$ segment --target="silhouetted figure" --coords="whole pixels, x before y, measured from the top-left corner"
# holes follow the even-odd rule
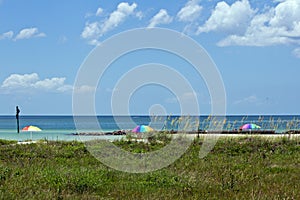
[[[16,113],[17,127],[17,131],[19,134],[19,115],[20,111],[17,105],[16,108]]]

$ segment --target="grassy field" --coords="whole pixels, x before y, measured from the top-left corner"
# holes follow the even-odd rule
[[[82,143],[76,142],[52,142],[24,145],[14,145],[7,141],[0,141],[0,199],[300,199],[300,138],[296,139],[281,138],[277,139],[269,139],[253,137],[244,138],[224,138],[219,141],[211,153],[202,160],[198,156],[201,145],[201,139],[195,140],[185,154],[169,167],[154,172],[142,174],[134,174],[117,171],[107,167],[91,156]],[[115,143],[128,151],[137,152],[145,152],[161,148],[162,144],[154,141],[148,144],[131,141],[119,141]]]

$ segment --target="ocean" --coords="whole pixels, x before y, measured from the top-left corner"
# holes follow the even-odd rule
[[[260,126],[264,130],[274,130],[279,133],[289,130],[300,130],[300,115],[252,115],[248,116],[244,115],[232,115],[220,118],[211,116],[202,116],[198,117],[192,116],[186,116],[182,117],[178,116],[96,116],[98,117],[86,116],[75,117],[71,116],[20,116],[20,129],[26,126],[31,125],[37,126],[43,130],[40,132],[26,132],[22,131],[18,134],[16,130],[16,121],[15,116],[0,116],[0,139],[16,140],[21,141],[31,139],[36,140],[40,139],[55,140],[64,140],[68,141],[73,140],[88,140],[97,138],[100,139],[118,139],[125,136],[115,136],[111,135],[107,136],[82,136],[74,135],[74,133],[97,132],[111,132],[119,130],[131,130],[137,125],[149,125],[156,130],[176,130],[181,129],[198,130],[196,129],[206,130],[210,129],[221,124],[222,130],[232,130],[237,129],[242,125],[246,123],[254,123]]]

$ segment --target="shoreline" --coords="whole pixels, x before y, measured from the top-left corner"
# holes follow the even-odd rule
[[[206,130],[194,131],[190,131],[184,132],[176,131],[170,130],[172,131],[155,131],[151,133],[165,133],[169,135],[177,135],[181,133],[183,133],[189,135],[197,134],[204,135],[254,135],[296,135],[300,134],[300,130],[292,130],[281,132],[277,132],[274,130],[225,130],[215,131],[217,130],[211,131]],[[84,132],[72,133],[69,135],[80,136],[100,136],[119,135],[124,135],[133,134],[137,135],[137,133],[134,133],[130,130],[116,130],[118,131],[108,132]],[[143,134],[145,133],[140,133]]]

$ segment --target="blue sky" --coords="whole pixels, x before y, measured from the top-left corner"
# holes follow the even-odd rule
[[[226,91],[227,99],[227,114],[299,114],[300,84],[300,0],[279,0],[269,1],[249,0],[207,1],[201,0],[155,1],[97,1],[93,0],[85,1],[76,1],[0,0],[0,114],[14,114],[16,104],[21,108],[21,114],[72,114],[72,90],[78,69],[91,50],[97,45],[116,34],[133,28],[156,27],[166,28],[186,34],[203,46],[216,64],[222,77]],[[104,83],[98,87],[96,95],[97,114],[111,114],[110,98],[113,91],[118,89],[113,86],[125,69],[150,62],[160,62],[175,68],[190,80],[199,102],[201,114],[210,114],[210,97],[203,81],[193,76],[189,66],[185,63],[161,52],[142,51],[116,63],[108,73]],[[175,97],[168,90],[155,86],[147,86],[135,92],[130,100],[130,114],[149,114],[149,108],[164,109],[164,113],[175,114],[181,112]],[[181,94],[188,101],[189,93]]]

